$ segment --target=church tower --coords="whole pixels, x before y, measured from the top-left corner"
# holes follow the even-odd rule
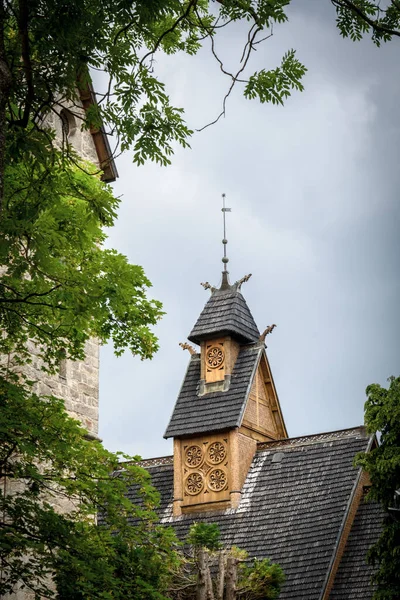
[[[78,361],[73,361],[66,358],[60,361],[59,372],[53,376],[43,370],[43,363],[39,355],[39,349],[32,341],[28,342],[31,355],[31,362],[22,368],[29,380],[36,382],[33,390],[40,396],[53,395],[64,400],[65,406],[70,416],[80,421],[87,430],[90,437],[98,440],[99,402],[99,341],[91,337],[85,344],[85,359]],[[115,182],[118,174],[106,133],[103,128],[93,127],[88,130],[82,127],[86,113],[96,102],[96,97],[90,81],[79,82],[77,89],[79,100],[63,102],[63,108],[57,113],[55,109],[46,116],[44,123],[46,127],[53,130],[57,145],[68,144],[72,146],[81,159],[97,165],[102,172],[101,179],[107,183]]]
[[[211,295],[187,339],[200,347],[198,352],[186,343],[181,346],[190,350],[191,356],[187,371],[170,421],[165,434],[166,438],[174,437],[174,515],[191,512],[236,508],[240,500],[242,487],[259,442],[278,440],[286,438],[287,434],[265,349],[265,335],[272,330],[272,325],[261,336],[241,291],[241,285],[249,279],[249,275],[231,285],[225,268],[222,277],[222,283],[218,289],[204,283],[205,288],[211,290]]]

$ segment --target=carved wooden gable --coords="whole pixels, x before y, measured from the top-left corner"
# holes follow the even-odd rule
[[[263,354],[253,380],[242,423],[241,431],[260,441],[276,439],[281,439],[287,436],[285,427],[281,413],[277,396],[269,366],[268,361],[265,354]]]

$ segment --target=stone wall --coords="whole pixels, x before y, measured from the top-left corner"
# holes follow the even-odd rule
[[[63,399],[67,410],[71,416],[81,421],[91,435],[97,436],[98,430],[99,373],[99,345],[96,339],[91,339],[86,344],[85,349],[86,357],[84,361],[63,360],[60,366],[60,374],[50,375],[41,370],[42,362],[38,355],[38,348],[31,342],[30,347],[32,362],[23,369],[29,380],[35,381],[34,392],[40,395],[52,395]]]
[[[56,139],[61,144],[63,139],[73,146],[75,150],[82,159],[98,165],[98,158],[92,136],[88,130],[81,130],[84,114],[84,110],[82,106],[66,102],[65,107],[62,111],[60,109],[61,119],[56,113],[51,113],[46,117],[45,124],[56,132]]]

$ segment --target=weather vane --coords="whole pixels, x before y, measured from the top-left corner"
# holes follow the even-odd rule
[[[225,205],[225,197],[226,197],[225,193],[222,194],[223,204],[222,210],[223,214],[223,224],[224,236],[222,241],[224,248],[224,255],[222,259],[222,261],[224,265],[224,271],[227,272],[227,264],[229,261],[226,254],[226,246],[228,242],[226,238],[226,212],[231,212],[231,208],[227,208]]]

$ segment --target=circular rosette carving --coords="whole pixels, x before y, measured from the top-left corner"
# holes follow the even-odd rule
[[[204,486],[204,481],[202,475],[198,472],[193,472],[188,475],[185,482],[185,489],[188,494],[193,495],[197,495],[203,490]]]
[[[223,364],[225,356],[222,348],[218,346],[213,346],[207,351],[206,356],[206,362],[208,367],[212,369],[218,368]]]
[[[223,491],[227,484],[227,476],[225,472],[222,468],[216,468],[211,471],[208,476],[208,486],[210,490],[217,492]]]
[[[221,463],[226,457],[226,449],[225,445],[221,442],[218,441],[211,444],[208,448],[207,452],[208,456],[208,460],[211,464],[215,465]]]
[[[192,468],[197,467],[201,465],[204,459],[203,452],[201,447],[197,445],[191,445],[186,449],[185,454],[185,459],[186,465]]]

